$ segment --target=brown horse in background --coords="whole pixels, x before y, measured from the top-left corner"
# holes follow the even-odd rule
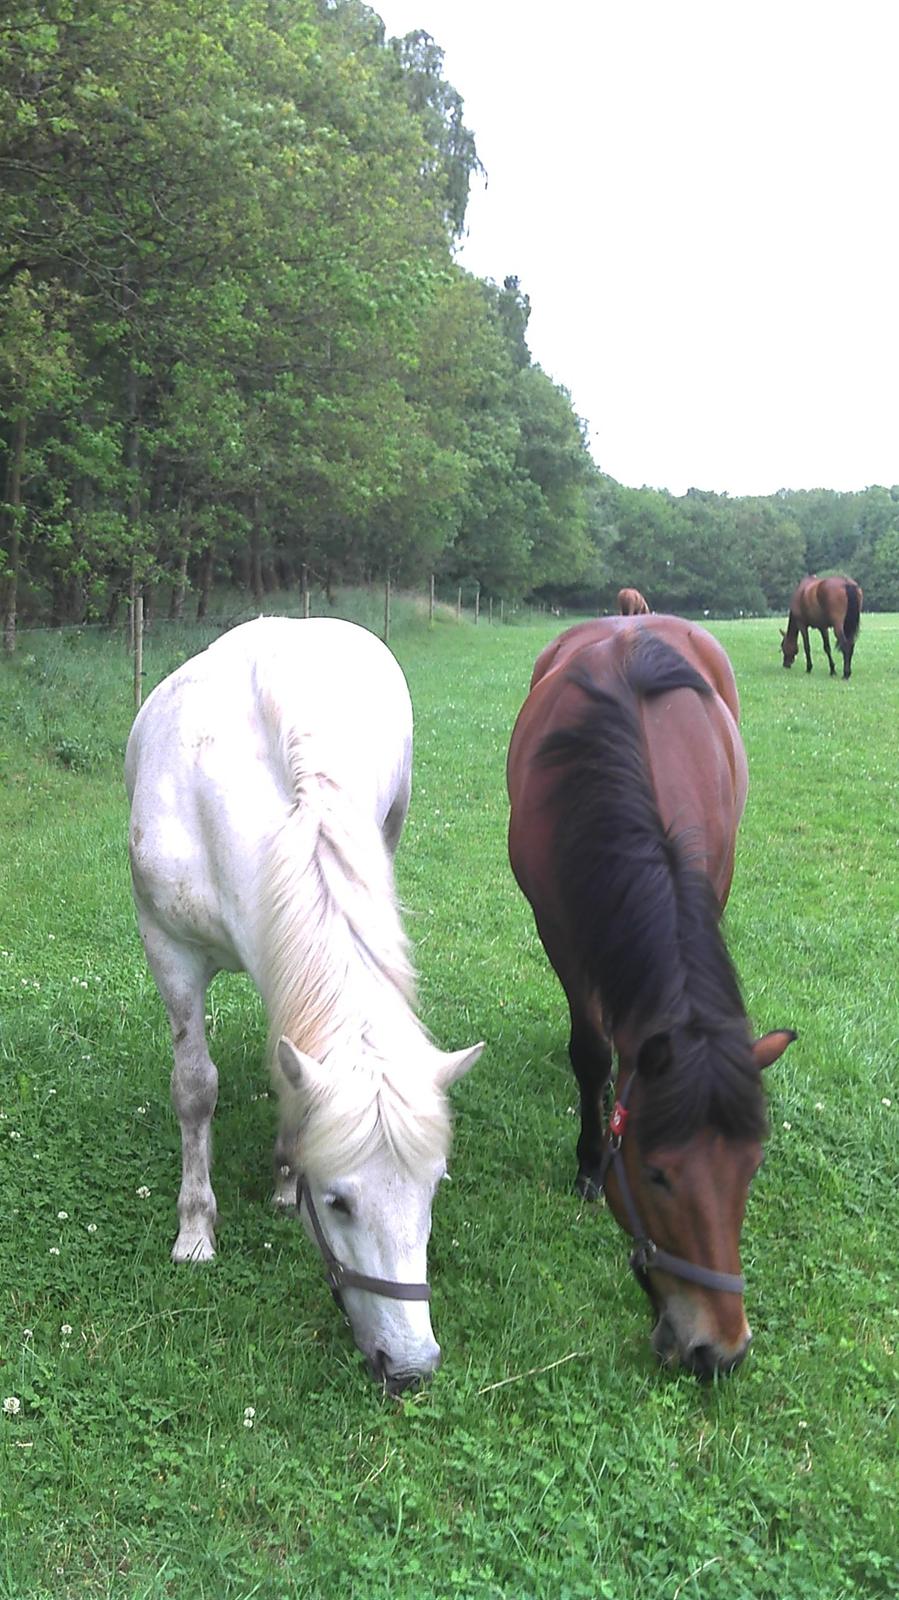
[[[650,614],[650,609],[647,602],[642,594],[637,588],[626,587],[619,590],[617,598],[619,614],[626,616]]]
[[[515,877],[533,909],[539,935],[567,996],[571,1021],[569,1052],[582,1100],[576,1188],[589,1199],[605,1190],[618,1223],[636,1240],[631,1263],[657,1318],[651,1342],[660,1360],[685,1363],[701,1377],[729,1371],[743,1358],[751,1337],[744,1311],[738,1244],[749,1185],[761,1158],[766,1119],[760,1069],[777,1059],[795,1035],[784,1030],[753,1041],[737,981],[718,925],[733,873],[736,832],[747,790],[747,764],[737,723],[739,707],[733,672],[724,650],[705,629],[677,617],[600,618],[569,629],[541,653],[513,733],[508,760],[510,858]],[[604,1134],[601,1101],[612,1067],[611,1045],[618,1059],[615,1109]]]
[[[829,643],[828,628],[834,628],[837,646],[844,658],[843,679],[850,679],[853,653],[859,630],[863,596],[862,588],[852,579],[844,575],[821,578],[811,575],[800,581],[791,599],[787,630],[781,630],[783,661],[784,668],[791,667],[798,652],[798,635],[801,634],[804,646],[807,672],[813,671],[808,632],[811,627],[820,631],[831,674],[835,675],[835,667]]]

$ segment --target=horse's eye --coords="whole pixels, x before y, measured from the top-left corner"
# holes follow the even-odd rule
[[[329,1209],[347,1217],[352,1215],[350,1204],[344,1196],[338,1193],[327,1195],[325,1202]]]
[[[671,1188],[668,1178],[662,1169],[655,1167],[649,1167],[647,1170],[647,1176],[650,1183],[657,1187],[667,1190]]]

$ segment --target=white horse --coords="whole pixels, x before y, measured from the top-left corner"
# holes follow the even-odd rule
[[[374,1376],[395,1392],[432,1373],[439,1363],[423,1285],[434,1191],[446,1168],[451,1123],[445,1092],[478,1058],[482,1045],[450,1055],[437,1051],[414,1014],[414,981],[395,898],[392,858],[407,811],[411,786],[412,711],[405,679],[393,656],[370,632],[341,620],[268,618],[237,627],[158,685],[136,718],[126,752],[126,781],[131,802],[130,856],[139,927],[148,961],[169,1016],[174,1048],[172,1095],[182,1134],[182,1173],[174,1261],[206,1261],[215,1255],[216,1202],[210,1179],[211,1123],[219,1086],[204,1030],[206,989],[217,970],[247,970],[266,1004],[272,1070],[281,1101],[276,1154],[276,1201],[290,1206],[302,1178],[307,1229],[341,1265],[335,1278],[354,1336]],[[400,1298],[406,1284],[418,1298]]]

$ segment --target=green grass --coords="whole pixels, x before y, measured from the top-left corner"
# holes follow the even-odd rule
[[[0,673],[0,1227],[0,1390],[22,1401],[18,1416],[0,1416],[1,1594],[5,1600],[171,1596],[181,1600],[489,1600],[859,1600],[899,1594],[894,1525],[897,1489],[896,1360],[899,1314],[894,1220],[899,1153],[897,945],[899,617],[865,617],[851,684],[781,668],[775,622],[712,624],[732,656],[742,696],[752,784],[726,927],[757,1028],[795,1026],[801,1037],[769,1075],[772,1133],[742,1237],[754,1349],[736,1376],[709,1388],[657,1370],[648,1345],[649,1318],[610,1214],[573,1197],[576,1089],[567,1064],[565,1007],[505,861],[504,751],[537,652],[562,624],[458,628],[445,612],[433,630],[398,604],[393,639],[412,689],[417,721],[415,795],[397,866],[421,979],[421,1014],[444,1047],[489,1041],[483,1060],[457,1089],[453,1177],[436,1204],[430,1260],[434,1326],[446,1360],[429,1390],[395,1403],[370,1384],[300,1228],[268,1207],[268,1170],[275,1115],[262,1069],[263,1017],[247,982],[221,977],[210,992],[210,1030],[223,1084],[215,1131],[221,1250],[214,1268],[192,1271],[170,1265],[180,1141],[168,1100],[168,1030],[137,941],[128,885],[120,756],[130,719],[130,669],[121,641],[96,633],[23,636],[19,658]],[[162,627],[147,642],[148,686],[215,633]]]

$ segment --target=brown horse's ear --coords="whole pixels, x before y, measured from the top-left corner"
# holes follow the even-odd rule
[[[786,639],[786,631],[782,629],[779,630],[781,639]]]
[[[659,1076],[669,1067],[671,1055],[671,1040],[668,1032],[660,1032],[645,1039],[640,1046],[637,1056],[636,1068],[641,1077],[650,1080]]]
[[[792,1030],[778,1030],[769,1033],[754,1041],[752,1048],[753,1057],[759,1069],[764,1069],[777,1061],[791,1043],[795,1041],[798,1035]]]

